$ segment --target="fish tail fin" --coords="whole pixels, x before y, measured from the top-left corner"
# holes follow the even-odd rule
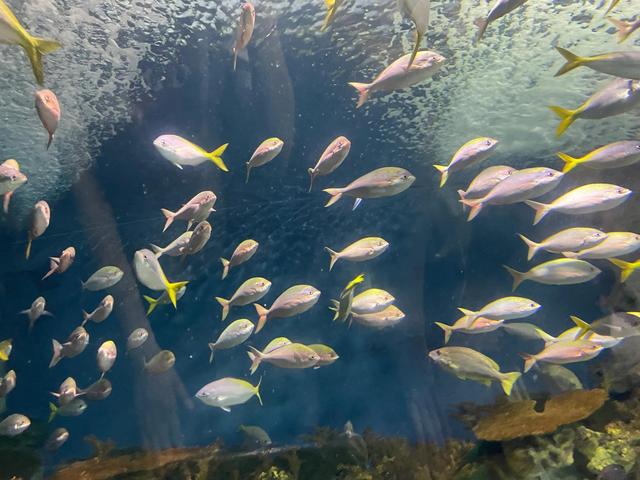
[[[562,171],[563,173],[567,173],[576,167],[580,163],[581,159],[572,157],[567,154],[562,152],[558,152],[557,155],[565,164]]]
[[[448,179],[449,174],[447,166],[439,165],[433,165],[433,166],[441,175],[439,187],[441,188],[444,186]]]
[[[592,326],[583,320],[576,316],[570,316],[570,319],[573,321],[576,326],[580,328],[580,329],[576,338],[581,338],[585,336],[588,332],[593,332],[593,330]]]
[[[453,332],[452,328],[448,325],[439,322],[435,322],[436,325],[441,328],[444,332],[444,343],[447,344]]]
[[[43,55],[50,53],[60,48],[61,44],[57,41],[36,37],[30,36],[26,42],[22,45],[31,63],[33,72],[39,85],[44,85],[44,70],[42,60]]]
[[[535,213],[533,225],[537,225],[551,210],[550,205],[545,204],[538,202],[530,200],[525,200],[525,204],[534,209]]]
[[[8,192],[4,194],[3,199],[3,210],[5,214],[7,214],[9,210],[10,201],[13,194],[13,192]]]
[[[146,295],[143,295],[143,298],[146,300],[149,305],[146,314],[148,318],[156,308],[158,305],[158,300]]]
[[[339,315],[339,303],[336,299],[331,299],[330,301],[332,305],[328,308],[332,311],[335,312],[332,321],[334,322],[338,319]]]
[[[222,279],[224,280],[227,276],[229,271],[230,265],[230,261],[224,258],[220,258],[221,264],[222,262],[223,268]]]
[[[163,230],[163,232],[167,230],[171,225],[173,222],[175,218],[175,214],[169,210],[165,209],[161,209],[161,211],[164,216],[166,220]]]
[[[483,203],[478,199],[461,199],[460,202],[465,206],[470,208],[469,214],[467,220],[469,222],[471,221],[479,214],[483,207]]]
[[[57,265],[52,268],[43,276],[41,280],[44,280],[48,278],[55,273],[57,269]]]
[[[258,383],[255,387],[255,394],[258,399],[261,406],[263,406],[263,402],[260,393],[260,389],[262,378],[261,376]]]
[[[560,76],[574,69],[583,65],[589,61],[589,57],[581,57],[572,53],[569,50],[555,46],[556,50],[563,56],[566,62],[558,71],[554,76]]]
[[[156,258],[160,258],[163,254],[163,249],[160,247],[154,244],[150,244],[150,246],[155,254]]]
[[[248,346],[249,350],[248,354],[252,354],[248,356],[252,361],[251,367],[250,368],[250,372],[251,374],[255,373],[255,372],[259,366],[264,356],[264,354],[257,349],[251,346]]]
[[[420,47],[423,38],[423,34],[419,33],[416,33],[414,47],[406,69],[410,69],[416,57]]]
[[[460,307],[458,307],[458,310],[464,315],[469,317],[477,315],[476,314],[476,312]]]
[[[457,192],[460,197],[460,200],[462,204],[463,199],[464,201],[467,193],[466,192],[466,191],[465,191],[461,189],[457,190]]]
[[[334,251],[331,249],[327,247],[325,247],[325,251],[329,252],[330,258],[329,271],[331,271],[336,262],[339,260],[339,256],[338,252]]]
[[[81,324],[81,326],[84,326],[89,320],[91,316],[90,314],[83,310],[82,311],[83,321]]]
[[[54,134],[53,133],[49,133],[47,146],[46,147],[47,151],[49,149],[52,143],[54,136]]]
[[[316,174],[313,168],[309,168],[308,171],[310,175],[310,184],[308,192],[311,192],[312,190]]]
[[[220,320],[224,321],[228,315],[230,308],[229,303],[230,305],[230,301],[226,299],[219,297],[215,297],[216,301],[222,306],[222,319]]]
[[[557,338],[551,335],[542,329],[540,328],[535,328],[535,331],[539,338],[543,340],[545,344],[545,346],[549,344],[553,343],[557,341]]]
[[[501,385],[506,395],[510,396],[513,386],[517,380],[521,377],[522,373],[515,371],[517,372],[509,372],[504,374],[501,379]]]
[[[536,364],[537,358],[534,356],[536,355],[524,354],[519,355],[524,359],[524,373],[526,373]]]
[[[249,162],[246,163],[247,168],[246,173],[245,183],[248,183],[250,176],[251,168],[252,168]]]
[[[49,408],[50,412],[48,420],[48,423],[51,423],[53,421],[56,416],[58,412],[58,408],[54,403],[50,402],[49,403]]]
[[[174,308],[177,309],[177,292],[189,283],[188,281],[181,281],[173,283],[168,283],[166,287],[166,291],[169,297]]]
[[[356,89],[358,91],[359,97],[355,108],[360,108],[368,99],[370,92],[370,84],[354,82],[349,82],[349,85]]]
[[[254,306],[259,316],[258,324],[256,328],[254,333],[257,333],[261,331],[264,327],[267,321],[268,314],[269,310],[261,305],[254,302]]]
[[[326,14],[324,20],[323,24],[320,30],[322,32],[326,31],[335,16],[336,10],[335,5],[335,1],[328,9]]]
[[[609,17],[606,18],[613,24],[616,29],[616,35],[618,39],[618,43],[622,43],[627,39],[631,32],[632,26],[629,22],[627,22]]]
[[[479,43],[482,38],[483,37],[489,22],[484,18],[478,18],[474,21],[474,25],[478,27],[478,35],[475,43]]]
[[[220,169],[225,172],[229,172],[229,171],[222,158],[222,155],[225,151],[229,144],[225,143],[216,149],[211,152],[207,154],[208,158]]]
[[[209,346],[210,352],[209,363],[211,364],[213,361],[215,350],[215,343],[208,343],[208,348]]]
[[[503,266],[513,278],[513,282],[512,291],[515,291],[520,284],[527,279],[526,274],[527,273],[521,272],[520,272],[506,265],[503,265]]]
[[[62,350],[62,344],[56,340],[52,338],[52,343],[53,353],[52,358],[49,365],[49,369],[57,365],[61,358]]]
[[[342,189],[338,188],[327,188],[329,189],[324,189],[323,191],[331,196],[331,197],[325,206],[325,208],[330,206],[334,204],[338,201],[339,201],[342,196]]]
[[[556,132],[556,136],[559,137],[564,133],[575,120],[576,118],[575,116],[577,112],[576,110],[572,110],[566,109],[562,107],[556,106],[550,106],[549,108],[561,119],[560,123],[557,128]]]
[[[234,73],[236,71],[237,61],[238,50],[234,45],[233,50],[233,69]]]
[[[528,248],[527,260],[531,260],[539,250],[540,249],[540,245],[521,234],[517,234],[521,240],[525,243]]]
[[[33,240],[31,236],[29,236],[25,253],[25,259],[27,259],[27,261],[30,257],[32,245],[32,242]]]
[[[621,269],[621,277],[620,279],[621,283],[624,283],[634,271],[637,267],[634,262],[628,262],[610,257],[609,261],[619,268]]]

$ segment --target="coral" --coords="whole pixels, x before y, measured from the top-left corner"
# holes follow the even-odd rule
[[[576,390],[557,395],[546,401],[542,411],[536,411],[536,402],[532,400],[515,401],[479,410],[479,416],[473,430],[478,439],[493,441],[501,441],[514,439],[531,435],[541,435],[553,432],[560,426],[570,424],[586,418],[591,415],[603,405],[607,398],[606,391],[599,389],[592,390]]]
[[[577,426],[576,449],[589,460],[586,467],[592,473],[600,473],[607,465],[617,464],[621,465],[628,471],[633,467],[640,451],[640,432],[626,424],[622,422],[612,422],[605,427],[604,432],[593,431],[583,426]]]
[[[267,471],[260,474],[257,478],[257,480],[294,480],[295,478],[293,475],[286,471],[273,466]]]

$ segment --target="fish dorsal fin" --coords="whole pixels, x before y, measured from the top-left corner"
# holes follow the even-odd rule
[[[324,0],[324,1],[326,8],[330,10],[335,4],[335,0]]]

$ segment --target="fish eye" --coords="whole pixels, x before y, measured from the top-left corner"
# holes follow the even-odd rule
[[[640,150],[640,144],[636,144],[635,148],[638,150]]]
[[[552,177],[554,176],[554,172],[550,171],[548,173],[547,171],[547,176]]]
[[[600,237],[601,235],[601,233],[595,233],[594,236],[596,237]]]
[[[486,140],[485,143],[488,147],[489,146],[491,145],[491,140]]]
[[[529,306],[532,308],[536,307],[535,306],[534,302],[533,304],[532,302]]]
[[[618,188],[620,189],[617,189],[617,193],[622,194],[624,194],[626,189],[622,188]]]

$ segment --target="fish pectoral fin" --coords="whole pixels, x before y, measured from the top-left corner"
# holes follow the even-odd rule
[[[224,411],[228,413],[230,413],[231,409],[228,407],[221,406],[220,408]]]
[[[181,170],[183,170],[183,169],[182,165],[181,165],[177,163],[172,162],[175,166]]]
[[[361,203],[362,203],[362,198],[356,198],[353,205],[352,210],[352,211],[356,210]]]

